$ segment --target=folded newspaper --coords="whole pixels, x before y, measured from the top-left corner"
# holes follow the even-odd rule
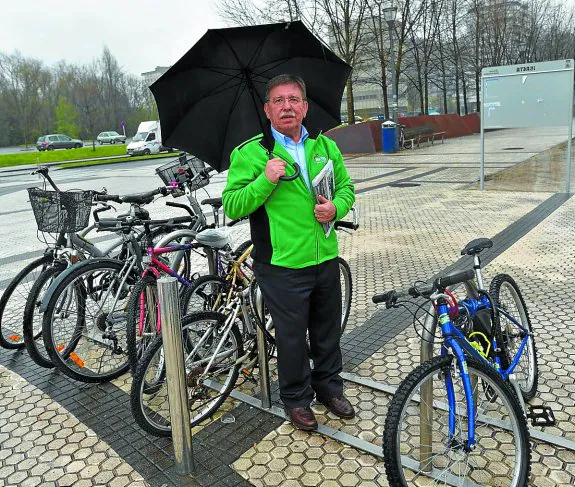
[[[320,203],[318,196],[319,194],[328,200],[332,201],[335,194],[335,185],[333,164],[332,160],[328,160],[328,162],[322,169],[318,175],[312,180],[312,187],[316,197],[316,201]],[[330,234],[334,225],[334,221],[323,223],[322,224],[324,231],[326,239]]]

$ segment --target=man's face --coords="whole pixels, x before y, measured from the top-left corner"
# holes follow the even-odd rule
[[[301,124],[307,113],[308,107],[308,102],[302,99],[302,93],[298,85],[294,83],[289,83],[276,86],[269,92],[269,101],[265,103],[264,110],[273,127],[281,133],[290,136],[297,135],[301,130]]]

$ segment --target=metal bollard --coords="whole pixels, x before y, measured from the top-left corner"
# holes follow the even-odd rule
[[[181,328],[181,321],[178,291],[178,281],[173,277],[163,277],[158,280],[158,291],[162,329],[163,344],[165,361],[173,445],[177,472],[181,475],[191,474],[195,469],[193,460],[192,439],[188,402]]]
[[[271,406],[270,380],[269,375],[269,365],[267,355],[267,344],[264,330],[259,326],[257,326],[257,336],[258,356],[260,376],[260,394],[262,407],[270,410]],[[263,296],[262,295],[259,286],[256,291],[256,310],[261,322],[265,328],[265,317]]]

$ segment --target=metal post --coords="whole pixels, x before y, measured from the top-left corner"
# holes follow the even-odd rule
[[[392,88],[392,116],[393,120],[396,125],[396,129],[395,148],[396,152],[399,149],[398,144],[399,137],[398,116],[398,98],[395,71],[395,65],[394,38],[393,27],[394,21],[388,21],[389,32],[390,42],[391,66]]]
[[[572,148],[573,126],[573,111],[574,95],[573,78],[571,75],[570,92],[569,100],[569,104],[568,137],[567,151],[566,170],[566,193],[570,194],[571,173],[572,157]],[[573,70],[570,71],[573,73]]]
[[[264,330],[261,328],[266,326],[264,304],[263,297],[259,288],[259,286],[256,291],[256,311],[259,317],[261,326],[257,326],[257,337],[258,357],[260,376],[260,393],[262,408],[269,409],[271,408],[271,398],[270,387],[269,366],[267,352],[267,343]]]
[[[162,329],[163,346],[165,359],[172,438],[177,472],[181,475],[186,475],[194,472],[194,466],[192,444],[192,439],[186,382],[182,337],[180,309],[178,295],[178,281],[173,277],[163,277],[158,280],[158,291]]]
[[[432,469],[432,437],[433,409],[429,407],[433,402],[433,383],[429,382],[422,386],[420,402],[420,467],[422,471],[430,473]],[[433,358],[433,347],[436,325],[434,318],[435,312],[432,304],[426,317],[422,335],[420,358],[421,364]]]
[[[485,105],[484,101],[485,91],[484,89],[485,83],[483,76],[481,79],[481,88],[480,113],[480,190],[484,190],[484,160],[485,156],[484,147],[485,142],[484,137],[484,115]]]

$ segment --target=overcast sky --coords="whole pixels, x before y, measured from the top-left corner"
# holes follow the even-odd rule
[[[136,75],[152,70],[157,66],[166,66],[174,63],[210,28],[226,27],[213,10],[214,0],[59,0],[48,2],[41,0],[7,0],[2,6],[0,33],[0,51],[10,54],[17,50],[26,57],[38,58],[50,67],[62,60],[72,64],[85,64],[100,56],[106,44],[125,71]]]

